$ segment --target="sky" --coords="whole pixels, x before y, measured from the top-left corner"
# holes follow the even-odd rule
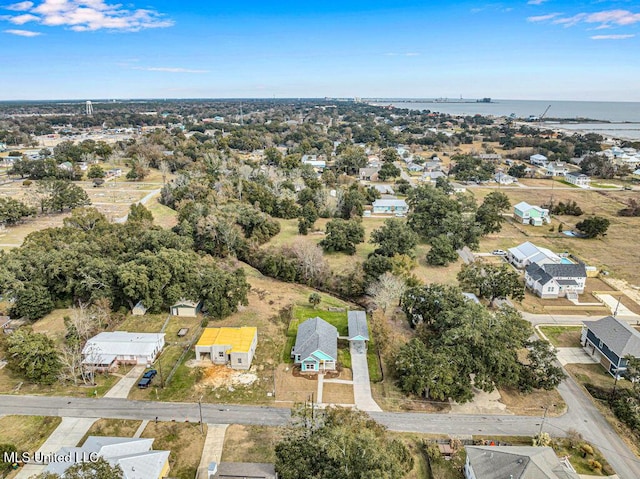
[[[529,0],[502,2],[435,1],[421,0],[370,1],[190,0],[37,0],[12,3],[0,0],[0,100],[170,98],[269,98],[322,97],[419,98],[445,97],[560,100],[640,101],[640,1],[589,1]]]

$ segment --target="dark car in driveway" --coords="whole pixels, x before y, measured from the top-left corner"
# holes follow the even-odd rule
[[[142,389],[147,388],[148,388],[151,383],[151,378],[142,378],[138,383],[138,388]]]
[[[157,370],[153,369],[150,369],[143,374],[142,378],[151,379],[157,375]]]

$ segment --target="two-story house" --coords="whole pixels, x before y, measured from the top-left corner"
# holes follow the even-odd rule
[[[626,369],[627,363],[625,356],[630,355],[640,359],[640,333],[624,321],[611,316],[595,321],[584,321],[582,329],[581,342],[586,351],[595,359],[614,377],[620,377]]]

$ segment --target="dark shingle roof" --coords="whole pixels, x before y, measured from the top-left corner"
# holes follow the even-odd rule
[[[294,348],[295,354],[299,354],[302,359],[309,357],[314,352],[319,350],[337,360],[337,328],[319,317],[308,319],[299,325]]]
[[[640,333],[625,322],[611,316],[609,316],[596,321],[582,322],[590,330],[611,350],[620,357],[630,354],[636,357],[640,357]]]
[[[554,278],[562,277],[583,278],[587,277],[585,264],[546,264],[542,266],[546,272]]]
[[[538,282],[542,285],[546,284],[553,279],[551,275],[546,272],[541,266],[535,263],[532,263],[526,267],[526,272],[533,280]]]
[[[514,446],[467,446],[465,449],[476,479],[500,479],[512,477],[514,479],[579,479],[578,475],[564,467],[552,448],[548,447]]]
[[[369,336],[367,319],[365,311],[348,311],[348,331],[350,340],[357,336],[362,336],[365,340],[369,340]]]

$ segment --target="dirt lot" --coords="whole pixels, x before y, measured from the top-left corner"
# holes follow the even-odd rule
[[[29,451],[36,451],[44,442],[60,423],[62,418],[54,417],[32,416],[5,416],[0,419],[0,443],[7,443],[15,445],[18,450]]]
[[[355,403],[354,397],[353,386],[349,384],[323,383],[323,402],[327,404],[331,404],[350,405]]]
[[[83,443],[90,436],[103,436],[126,437],[133,437],[138,428],[143,422],[139,420],[106,419],[100,419],[95,422],[87,432],[84,439],[80,442]]]
[[[552,416],[558,416],[562,414],[566,411],[566,405],[557,390],[548,391],[542,390],[537,390],[527,394],[523,394],[517,390],[507,388],[500,389],[501,398],[501,402],[505,404],[509,412],[516,415],[542,416],[544,412],[544,408],[548,407],[547,415]]]

